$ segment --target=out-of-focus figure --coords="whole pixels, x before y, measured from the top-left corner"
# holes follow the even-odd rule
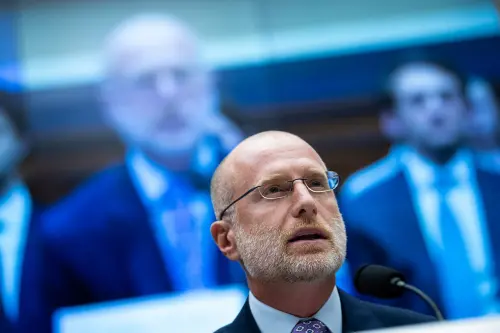
[[[500,131],[499,124],[500,106],[492,86],[486,80],[479,78],[472,78],[467,85],[467,94],[470,105],[470,116],[466,128],[470,145],[476,151],[479,161],[487,166],[500,168]]]
[[[341,192],[340,203],[348,231],[349,239],[348,261],[354,271],[367,262],[395,267],[405,273],[409,282],[418,286],[436,300],[448,318],[458,318],[479,316],[498,311],[499,291],[497,280],[500,275],[500,266],[495,264],[500,260],[500,225],[500,209],[497,203],[500,175],[494,168],[484,168],[475,161],[473,152],[464,147],[465,138],[463,129],[467,120],[468,111],[465,99],[465,84],[460,74],[449,67],[440,63],[429,61],[417,61],[403,64],[395,69],[390,76],[389,89],[394,115],[398,117],[405,130],[404,143],[396,159],[380,161],[355,174],[347,180]],[[430,309],[415,296],[409,294],[390,303],[430,314]]]
[[[18,168],[26,154],[27,150],[7,112],[0,108],[0,332],[15,332],[18,324],[20,308],[20,303],[29,303],[29,295],[25,289],[25,285],[31,277],[25,274],[27,267],[37,265],[37,252],[34,247],[38,224],[39,209],[33,202],[29,191],[18,172]]]
[[[217,95],[211,70],[205,61],[196,36],[186,24],[174,18],[155,15],[142,15],[129,19],[120,25],[108,36],[104,50],[105,77],[101,87],[103,114],[108,124],[115,130],[126,145],[127,151],[124,163],[101,172],[93,177],[44,215],[43,223],[43,265],[34,274],[38,283],[32,285],[32,306],[26,310],[27,321],[36,332],[48,332],[53,311],[63,307],[170,292],[179,292],[240,282],[244,282],[244,275],[238,264],[230,263],[219,253],[211,240],[209,225],[214,219],[209,193],[209,184],[212,173],[228,151],[242,139],[242,133],[218,111]]]

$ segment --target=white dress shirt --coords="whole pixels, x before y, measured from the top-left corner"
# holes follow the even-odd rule
[[[452,176],[455,184],[450,190],[445,199],[458,224],[469,254],[470,267],[483,276],[482,281],[478,287],[478,292],[484,297],[486,302],[493,300],[493,296],[496,291],[496,280],[493,273],[490,240],[480,193],[477,182],[472,155],[469,151],[464,150],[457,153],[444,167]],[[442,248],[442,242],[440,226],[438,219],[439,209],[439,194],[434,186],[437,167],[434,163],[424,158],[413,150],[407,149],[402,156],[402,161],[412,189],[412,195],[417,215],[427,248],[436,265],[439,265],[437,252]]]
[[[0,254],[1,258],[0,280],[2,300],[6,315],[14,322],[18,317],[19,297],[22,265],[26,241],[31,217],[32,205],[31,198],[28,189],[21,183],[15,183],[0,200],[0,241]]]
[[[302,320],[314,318],[321,321],[329,328],[332,333],[342,333],[342,315],[341,304],[337,288],[336,286],[331,295],[327,301],[319,311],[315,315],[310,318],[301,318],[275,309],[261,302],[250,292],[249,297],[249,305],[253,316],[259,328],[262,333],[290,333],[298,322]]]

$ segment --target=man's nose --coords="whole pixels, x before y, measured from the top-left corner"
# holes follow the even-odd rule
[[[177,94],[179,89],[179,85],[177,81],[171,76],[173,75],[167,75],[163,74],[165,75],[159,75],[156,80],[156,91],[159,96],[166,99],[170,99],[174,98]]]
[[[292,215],[296,218],[300,218],[311,219],[317,215],[317,209],[316,202],[312,194],[306,186],[303,181],[297,181],[293,183],[292,194],[293,200]]]
[[[441,96],[437,95],[430,95],[426,97],[425,102],[425,106],[428,110],[439,113],[442,109],[443,106],[445,102],[443,98]]]

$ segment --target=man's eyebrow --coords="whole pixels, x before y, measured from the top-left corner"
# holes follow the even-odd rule
[[[292,180],[292,179],[281,173],[273,173],[262,178],[257,184],[259,185],[268,183],[273,181],[284,180]],[[307,168],[305,169],[304,170],[304,178],[308,175],[321,176],[319,175],[327,177],[326,176],[326,170],[318,168]]]
[[[305,174],[321,175],[325,176],[327,174],[327,170],[322,169],[318,168],[307,168],[309,169],[305,169]]]
[[[269,182],[279,180],[283,180],[287,178],[282,174],[280,173],[272,173],[274,174],[267,175],[261,179],[258,183],[258,185],[269,183]]]

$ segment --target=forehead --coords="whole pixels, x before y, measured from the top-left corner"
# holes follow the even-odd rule
[[[326,170],[323,162],[315,150],[307,144],[299,141],[265,147],[254,146],[245,150],[237,165],[240,170],[240,181],[248,185],[253,185],[258,183],[263,180],[273,176],[288,177],[292,178],[297,177],[302,177],[305,173],[313,171],[322,172]]]
[[[432,65],[421,64],[419,65],[413,65],[400,69],[395,75],[393,81],[393,88],[396,95],[424,91],[431,91],[447,89],[459,89],[459,79],[451,73]]]
[[[118,32],[116,36],[109,41],[108,50],[108,64],[112,69],[122,72],[131,72],[152,69],[159,67],[166,67],[187,66],[194,65],[198,60],[199,55],[194,36],[190,34],[187,30],[181,27],[173,25],[144,25],[131,28]]]

